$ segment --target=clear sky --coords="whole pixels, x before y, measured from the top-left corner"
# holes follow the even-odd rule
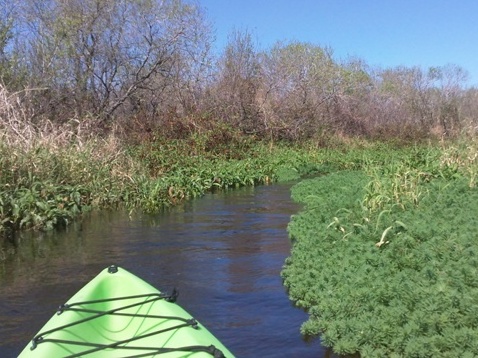
[[[469,72],[469,84],[478,86],[478,0],[197,0],[206,11],[207,17],[212,23],[216,31],[217,46],[221,49],[227,42],[228,35],[234,30],[247,30],[254,36],[260,49],[267,49],[277,41],[298,40],[332,48],[336,59],[345,59],[350,56],[360,58],[370,65],[388,68],[399,66],[419,66],[425,68],[445,65],[451,63],[461,66]]]

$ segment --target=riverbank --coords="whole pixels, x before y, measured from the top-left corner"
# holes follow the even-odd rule
[[[288,228],[294,246],[281,274],[291,299],[300,307],[309,312],[309,319],[302,327],[302,334],[309,336],[320,336],[322,343],[339,354],[359,354],[363,357],[396,357],[478,356],[476,340],[478,321],[476,312],[478,292],[478,266],[476,240],[478,236],[475,214],[478,207],[478,191],[476,187],[476,176],[478,167],[476,141],[469,141],[445,147],[431,146],[390,151],[383,158],[365,157],[359,170],[341,171],[299,183],[293,188],[292,197],[304,205],[304,209],[292,218]]]
[[[237,133],[232,128],[221,128],[176,139],[161,137],[154,137],[124,140],[113,133],[106,137],[87,137],[79,135],[81,128],[63,128],[59,127],[46,135],[43,131],[24,140],[13,135],[5,136],[0,146],[0,234],[11,234],[18,230],[28,229],[47,230],[67,225],[92,208],[96,209],[121,207],[130,210],[138,209],[147,212],[154,212],[192,198],[198,197],[211,190],[219,190],[247,185],[267,184],[275,181],[295,179],[302,175],[319,170],[320,155],[313,151],[288,145],[271,145]]]
[[[112,132],[107,136],[86,136],[82,127],[73,127],[69,125],[48,130],[39,131],[29,136],[4,135],[0,147],[0,234],[7,235],[23,229],[48,230],[67,225],[90,209],[117,208],[154,212],[204,194],[208,191],[298,179],[303,176],[327,173],[345,169],[373,168],[369,163],[385,163],[391,154],[401,155],[400,146],[360,140],[337,139],[324,148],[317,147],[316,143],[295,144],[279,142],[275,143],[265,142],[243,134],[229,127],[213,128],[177,138],[170,138],[150,134],[146,137],[125,137]],[[440,148],[436,146],[432,149],[439,152]]]

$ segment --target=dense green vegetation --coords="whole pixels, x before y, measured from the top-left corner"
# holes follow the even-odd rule
[[[96,139],[68,144],[58,147],[49,142],[39,142],[23,148],[19,143],[14,151],[7,145],[0,146],[0,232],[10,232],[24,228],[47,229],[68,224],[73,219],[89,208],[122,207],[153,212],[190,198],[198,197],[210,190],[268,183],[278,180],[288,180],[315,170],[313,153],[278,145],[273,148],[240,136],[233,137],[234,131],[230,129],[228,139],[210,149],[207,144],[217,133],[213,132],[177,140],[158,138],[153,141],[126,145],[113,139]]]
[[[478,354],[477,334],[478,260],[476,213],[478,206],[478,191],[474,184],[477,166],[476,148],[468,143],[468,147],[441,149],[434,147],[392,150],[380,158],[367,156],[358,170],[336,172],[329,175],[301,182],[293,188],[293,198],[305,205],[304,210],[290,221],[289,231],[294,244],[291,256],[287,261],[282,274],[292,300],[309,312],[311,318],[301,327],[304,335],[320,335],[323,343],[341,354],[359,353],[364,357],[397,357],[474,356]]]

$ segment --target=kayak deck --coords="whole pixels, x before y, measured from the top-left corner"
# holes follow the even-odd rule
[[[85,286],[66,303],[60,306],[57,312],[45,325],[22,352],[19,357],[156,357],[233,357],[226,347],[201,324],[190,316],[185,310],[175,303],[177,294],[174,290],[170,295],[162,293],[147,283],[122,268],[112,266],[103,271]]]

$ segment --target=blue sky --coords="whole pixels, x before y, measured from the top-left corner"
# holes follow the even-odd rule
[[[227,42],[228,35],[234,30],[247,30],[252,33],[260,49],[267,49],[277,41],[297,40],[331,47],[337,59],[345,59],[349,56],[361,58],[369,65],[388,68],[399,66],[419,66],[425,68],[433,66],[441,66],[451,63],[461,66],[469,72],[469,84],[478,85],[478,0],[298,0],[197,0],[206,11],[207,17],[212,23],[216,31],[217,46],[221,49]]]

